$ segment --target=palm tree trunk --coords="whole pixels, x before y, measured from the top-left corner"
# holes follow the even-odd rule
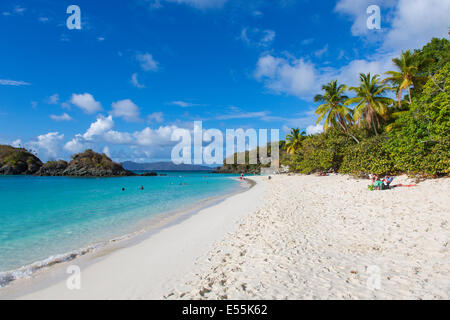
[[[374,129],[376,135],[378,135],[378,134],[374,120],[374,117],[372,117],[372,125]]]
[[[401,104],[402,106],[401,102],[402,90],[401,88],[398,92],[398,99],[399,107],[401,110]]]
[[[347,134],[353,138],[358,144],[360,143],[358,139],[353,135],[349,132],[348,128],[347,128],[343,125],[341,121],[338,121],[338,122],[341,126],[346,134]]]
[[[412,104],[411,89],[409,85],[408,90],[410,104]]]

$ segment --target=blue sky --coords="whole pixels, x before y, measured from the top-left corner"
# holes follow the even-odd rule
[[[291,126],[307,129],[309,133],[321,132],[321,125],[315,126],[313,95],[319,93],[321,84],[336,79],[350,85],[356,84],[359,72],[383,73],[391,68],[391,59],[404,49],[421,47],[433,37],[447,37],[450,1],[436,0],[341,0],[337,1],[287,0],[270,1],[216,0],[195,0],[65,1],[35,0],[31,1],[3,1],[0,5],[0,36],[2,43],[0,54],[0,143],[26,146],[35,150],[43,160],[69,157],[73,153],[88,148],[107,153],[115,160],[154,161],[168,159],[173,143],[169,137],[175,128],[192,129],[194,120],[203,120],[203,128],[256,128],[280,128],[282,138]],[[77,4],[81,10],[82,30],[69,30],[66,26],[67,6]],[[367,30],[367,7],[373,3],[381,7],[381,30]]]

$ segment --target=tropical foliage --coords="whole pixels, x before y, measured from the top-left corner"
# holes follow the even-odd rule
[[[361,73],[359,86],[349,88],[335,80],[323,86],[323,94],[316,96],[314,100],[320,104],[315,112],[318,116],[317,123],[324,123],[324,133],[301,138],[299,143],[294,143],[300,130],[294,128],[287,138],[285,148],[289,156],[282,159],[285,164],[289,164],[293,172],[310,173],[321,171],[329,171],[360,175],[364,175],[368,173],[385,174],[407,173],[411,175],[432,176],[448,176],[450,167],[450,44],[447,39],[434,39],[421,50],[403,51],[400,57],[393,59],[393,70],[386,71],[384,80],[379,74]]]
[[[286,136],[286,150],[289,154],[293,154],[298,150],[300,149],[302,145],[302,141],[303,141],[306,135],[305,131],[300,132],[300,129],[296,129],[292,128],[291,133]]]

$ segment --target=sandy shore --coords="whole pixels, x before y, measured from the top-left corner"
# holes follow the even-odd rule
[[[200,255],[207,254],[212,248],[213,244],[225,237],[227,233],[237,229],[239,220],[255,210],[261,202],[265,188],[262,183],[246,191],[235,194],[212,206],[200,210],[177,223],[171,224],[146,238],[144,237],[132,245],[123,245],[96,253],[87,255],[73,261],[54,266],[37,275],[31,279],[22,279],[14,281],[10,286],[0,289],[0,299],[159,299],[163,298],[165,293],[177,286],[184,275],[195,270],[195,259]],[[67,273],[67,268],[73,265],[78,266],[80,270],[81,290],[69,290],[66,284],[71,275]]]
[[[450,179],[428,180],[415,187],[371,192],[367,190],[368,181],[333,175],[328,177],[306,176],[278,176],[267,182],[268,186],[263,206],[242,221],[238,230],[219,242],[210,253],[198,259],[197,275],[188,275],[189,280],[169,293],[170,298],[197,299],[448,299],[450,292],[450,255],[449,251],[450,229]],[[411,183],[404,177],[399,177],[393,183]]]
[[[328,177],[306,176],[275,176],[271,181],[264,177],[256,177],[257,185],[248,191],[235,195],[216,205],[202,210],[179,223],[168,227],[132,246],[117,250],[81,265],[81,290],[69,290],[66,285],[66,265],[59,267],[59,275],[44,281],[36,279],[31,286],[25,281],[10,288],[8,294],[0,290],[0,298],[16,297],[26,299],[320,299],[448,299],[450,292],[450,255],[449,250],[450,228],[450,179],[425,181],[416,187],[371,192],[367,190],[368,180],[356,180],[349,177],[334,175]],[[400,176],[393,183],[408,183],[406,178]]]

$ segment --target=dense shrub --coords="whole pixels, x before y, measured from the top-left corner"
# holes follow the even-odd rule
[[[394,169],[394,165],[389,153],[386,149],[386,144],[389,136],[382,134],[384,135],[375,136],[365,140],[361,141],[361,143],[351,146],[346,149],[342,164],[340,167],[339,172],[348,174],[361,175],[368,173],[372,173],[380,175],[393,173]]]
[[[434,176],[448,174],[450,153],[450,77],[450,63],[448,63],[434,78],[429,80],[425,86],[420,98],[415,100],[412,105],[410,111],[401,116],[397,121],[399,125],[400,129],[391,133],[387,147],[394,161],[396,170],[411,173],[423,173]]]

